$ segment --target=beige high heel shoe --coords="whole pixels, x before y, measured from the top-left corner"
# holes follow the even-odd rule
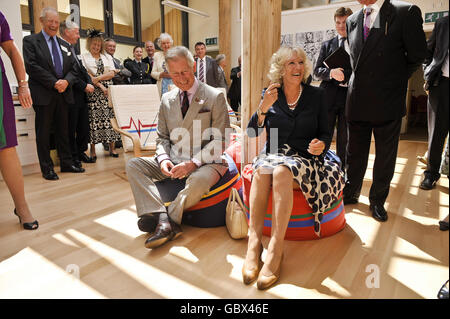
[[[280,264],[279,264],[277,269],[272,275],[268,276],[263,275],[262,273],[259,274],[257,284],[257,288],[260,290],[264,290],[270,287],[279,279],[281,270],[281,265],[284,257],[284,253],[280,259]]]
[[[261,243],[260,249],[261,249],[258,259],[258,267],[249,269],[251,268],[246,267],[245,260],[243,265],[242,272],[243,280],[244,284],[248,285],[255,281],[258,278],[259,272],[262,266],[262,262],[261,257],[263,251],[263,247]]]

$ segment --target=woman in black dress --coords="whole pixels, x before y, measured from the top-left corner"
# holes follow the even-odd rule
[[[282,47],[273,55],[268,76],[272,82],[264,93],[257,111],[250,120],[247,130],[249,137],[259,135],[265,127],[267,134],[267,141],[263,152],[253,160],[253,178],[250,193],[250,220],[248,250],[242,271],[244,283],[248,284],[258,279],[257,285],[259,289],[266,289],[278,280],[280,273],[284,240],[293,205],[293,188],[300,188],[313,211],[315,219],[315,233],[320,236],[320,223],[324,212],[338,197],[344,186],[343,173],[338,164],[327,160],[323,157],[330,145],[331,137],[328,127],[327,110],[323,100],[323,90],[309,85],[307,81],[311,71],[311,66],[303,49]],[[272,233],[268,247],[268,253],[263,268],[259,270],[259,262],[263,247],[261,242],[265,216],[271,187],[274,203]],[[320,175],[317,170],[319,158],[321,163]],[[320,182],[315,178],[320,177]]]

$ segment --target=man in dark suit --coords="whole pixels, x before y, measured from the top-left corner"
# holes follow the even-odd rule
[[[50,132],[53,125],[55,128],[55,138],[62,172],[82,173],[85,169],[74,166],[71,153],[68,130],[68,104],[74,104],[72,86],[78,76],[75,71],[74,66],[75,62],[70,51],[66,47],[61,45],[62,41],[56,36],[59,26],[59,16],[56,9],[47,7],[42,10],[40,20],[43,28],[41,32],[24,37],[23,42],[23,52],[26,70],[29,76],[29,84],[36,114],[35,123],[37,151],[41,170],[44,178],[50,180],[57,180],[58,176],[54,171],[53,164],[50,154]]]
[[[195,52],[197,56],[196,61],[196,76],[199,81],[207,84],[214,87],[224,87],[220,80],[220,76],[217,64],[215,60],[208,56],[206,56],[206,45],[202,42],[197,42],[195,45]],[[226,90],[226,83],[225,88]]]
[[[239,107],[241,103],[241,56],[239,56],[238,61],[238,66],[234,68],[231,69],[230,78],[232,80],[228,93],[228,97],[230,100],[230,105],[232,109],[236,112],[238,112]]]
[[[114,56],[116,49],[116,44],[115,40],[111,38],[107,38],[106,40],[105,38],[105,51],[112,57],[115,68],[115,75],[112,80],[114,85],[130,84],[129,83],[129,77],[131,76],[131,72],[122,65],[121,64],[120,60],[114,57]]]
[[[150,73],[153,67],[153,62],[154,62],[153,58],[155,51],[155,46],[153,42],[151,41],[146,41],[145,44],[145,49],[147,53],[147,57],[143,58],[142,61],[149,64],[150,66]],[[152,77],[150,77],[150,84],[155,84],[158,82]]]
[[[67,42],[62,44],[68,49],[75,61],[74,67],[78,76],[73,84],[74,104],[69,106],[69,138],[74,165],[81,168],[81,161],[88,163],[95,163],[93,159],[86,155],[85,151],[88,149],[89,137],[89,120],[86,93],[91,93],[95,90],[90,76],[80,60],[76,54],[74,46],[80,37],[79,32],[79,26],[72,22],[68,24],[64,20],[60,25],[60,34],[62,39]]]
[[[314,71],[314,75],[321,80],[320,87],[324,88],[325,92],[325,102],[328,109],[329,129],[332,135],[337,124],[336,148],[337,154],[341,160],[344,168],[346,165],[347,128],[347,122],[345,118],[345,108],[348,84],[347,83],[352,72],[351,68],[347,69],[339,68],[330,69],[322,62],[340,47],[344,47],[349,53],[346,30],[346,19],[354,12],[349,8],[341,7],[336,10],[334,17],[335,27],[338,35],[330,40],[323,42],[317,62]]]
[[[346,109],[349,133],[347,160],[347,182],[344,192],[344,202],[348,204],[357,203],[367,165],[372,133],[375,138],[375,160],[373,170],[373,180],[370,190],[369,198],[372,215],[377,221],[386,221],[388,217],[384,206],[389,190],[395,167],[402,117],[407,113],[405,103],[408,79],[422,63],[426,55],[426,43],[421,12],[417,6],[404,2],[388,0],[357,0],[365,7],[347,18],[347,32],[350,50],[350,55],[353,72],[349,81]]]
[[[420,189],[431,190],[439,179],[440,175],[439,171],[441,162],[441,158],[446,136],[449,132],[449,17],[447,16],[436,21],[434,29],[431,36],[427,42],[428,52],[424,65],[425,89],[428,93],[428,155],[427,168],[424,174],[424,179],[420,185]]]

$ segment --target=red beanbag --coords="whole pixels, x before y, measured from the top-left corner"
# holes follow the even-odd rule
[[[288,240],[306,240],[317,239],[333,235],[343,229],[346,223],[344,206],[342,194],[334,204],[324,214],[321,224],[321,237],[317,236],[314,231],[314,218],[312,211],[305,198],[301,189],[294,190],[293,208],[285,237]],[[247,219],[249,219],[249,200],[252,176],[253,171],[250,163],[243,168],[242,176],[244,183],[244,201]],[[268,203],[267,211],[264,222],[263,235],[267,236],[271,236],[272,217],[272,193],[271,191]]]

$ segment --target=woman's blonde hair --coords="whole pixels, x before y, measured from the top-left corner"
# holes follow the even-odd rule
[[[100,41],[101,45],[100,53],[103,54],[104,54],[104,50],[105,44],[102,36],[95,36],[93,37],[88,37],[86,41],[86,48],[90,53],[90,48],[93,41]]]
[[[272,55],[270,62],[270,69],[267,75],[271,82],[274,82],[282,84],[285,70],[285,63],[295,54],[299,57],[303,59],[304,65],[304,72],[302,80],[303,83],[306,83],[309,76],[310,76],[312,68],[311,63],[307,57],[305,52],[302,48],[298,47],[280,47],[277,52]]]

